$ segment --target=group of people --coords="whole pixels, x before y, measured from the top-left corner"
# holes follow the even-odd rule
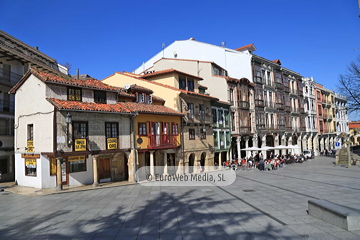
[[[334,150],[329,149],[331,150],[323,149],[325,150],[320,151],[320,155],[323,156],[334,156],[336,152],[335,148]]]
[[[230,168],[235,165],[237,170],[238,165],[240,167],[245,167],[250,169],[252,168],[256,168],[260,170],[261,171],[265,171],[276,170],[282,167],[286,164],[297,163],[301,163],[304,161],[306,161],[306,157],[302,154],[298,155],[299,154],[291,154],[283,155],[275,154],[271,152],[268,158],[264,159],[261,153],[257,154],[256,157],[252,157],[252,156],[247,159],[245,157],[240,159],[240,160],[236,158],[232,161],[224,161],[222,164],[224,168]]]

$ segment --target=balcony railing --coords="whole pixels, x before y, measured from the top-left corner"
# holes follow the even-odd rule
[[[0,111],[5,112],[15,113],[14,112],[15,108],[15,104],[14,101],[11,101],[0,99]]]
[[[243,127],[243,126],[239,128],[239,133],[242,134],[250,134],[251,132],[251,127]]]
[[[254,83],[258,83],[263,84],[264,82],[261,77],[256,77],[256,76],[252,79],[254,79]]]
[[[13,86],[21,79],[22,75],[6,70],[2,68],[0,68],[0,81],[1,83],[5,83],[10,86]]]
[[[292,132],[293,130],[293,128],[288,126],[286,126],[285,129],[286,132]]]
[[[292,112],[293,113],[299,113],[299,108],[294,107],[293,106],[291,110]]]
[[[282,83],[276,82],[275,83],[275,88],[279,89],[283,89],[284,87]]]
[[[286,129],[285,126],[286,125],[278,125],[278,130],[283,131]]]
[[[264,107],[264,100],[255,100],[255,106],[258,107]]]
[[[265,104],[266,107],[269,108],[275,108],[275,103],[271,101],[266,101]]]
[[[149,142],[148,147],[149,149],[160,148],[166,148],[177,147],[178,143],[176,139],[177,135],[170,135],[162,134],[159,134],[155,135],[150,135],[149,138]]]
[[[299,95],[299,91],[296,89],[291,89],[290,93],[295,95]]]
[[[243,101],[237,101],[237,106],[240,108],[249,108],[250,106],[249,102]]]
[[[289,106],[285,105],[284,108],[285,111],[290,112],[291,110],[291,106]]]
[[[279,109],[284,109],[284,107],[283,103],[276,103],[276,108]]]

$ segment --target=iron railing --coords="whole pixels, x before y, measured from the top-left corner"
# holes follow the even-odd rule
[[[176,139],[177,135],[158,134],[154,135],[150,135],[149,137],[149,141],[148,148],[154,148],[169,147],[173,146],[173,147],[177,146],[177,141]]]
[[[15,102],[13,101],[11,101],[0,99],[0,111],[5,112],[7,112],[14,113],[15,107]]]
[[[21,79],[22,75],[6,70],[2,68],[0,68],[0,82],[10,84],[8,85],[13,86]]]

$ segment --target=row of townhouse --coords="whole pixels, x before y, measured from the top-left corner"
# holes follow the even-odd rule
[[[298,145],[300,148],[294,152],[298,153],[306,149],[312,149],[317,156],[323,149],[334,149],[336,142],[340,141],[339,136],[341,132],[349,133],[346,98],[330,90],[315,82],[313,78],[305,78],[298,73],[284,67],[279,59],[275,60],[269,60],[254,54],[256,48],[253,43],[237,49],[230,49],[223,46],[217,46],[197,41],[193,38],[186,40],[176,41],[141,65],[133,72],[144,78],[147,74],[172,68],[198,76],[204,79],[202,84],[206,86],[210,95],[230,104],[231,134],[231,150],[232,156],[239,157],[249,156],[250,152],[242,151],[242,149],[253,146],[257,147],[287,145]],[[285,151],[276,150],[275,153],[285,153]],[[263,156],[269,153],[263,152]]]

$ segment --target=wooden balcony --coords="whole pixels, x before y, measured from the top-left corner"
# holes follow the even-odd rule
[[[158,134],[156,135],[151,135],[149,136],[149,140],[148,149],[161,149],[176,148],[178,145],[177,139],[177,135],[172,135]]]

